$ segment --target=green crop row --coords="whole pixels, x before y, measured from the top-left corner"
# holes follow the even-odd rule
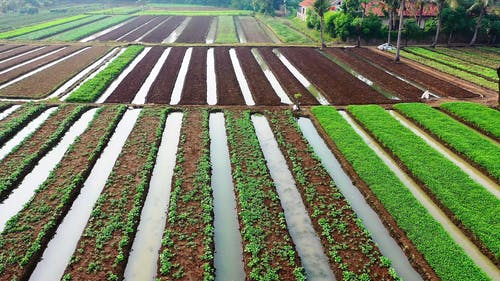
[[[464,48],[457,49],[441,47],[436,47],[434,50],[440,53],[459,59],[464,60],[466,63],[469,62],[495,69],[500,61],[500,55],[498,61],[492,59],[488,59],[481,56],[476,53],[470,51],[470,49]]]
[[[125,106],[116,106],[114,107],[103,107],[98,110],[86,131],[69,147],[60,163],[52,170],[47,180],[41,184],[33,198],[24,206],[22,210],[8,221],[4,230],[0,236],[0,275],[8,267],[14,268],[12,279],[22,279],[28,277],[21,274],[27,274],[24,267],[31,262],[36,262],[43,252],[46,245],[58,226],[58,224],[66,214],[91,170],[113,133],[126,108]],[[82,138],[90,138],[96,141],[91,143],[82,142]],[[80,169],[67,169],[76,165]],[[86,160],[84,164],[81,159]]]
[[[116,7],[108,9],[95,11],[90,12],[90,14],[97,14],[116,15],[126,15],[138,12],[142,10],[141,8],[137,7],[130,6],[127,6],[123,7]]]
[[[16,157],[9,162],[5,162],[9,156],[17,152],[24,147],[29,146],[32,139],[36,132],[32,133],[19,144],[15,147],[12,150],[1,163],[3,177],[0,177],[0,199],[5,198],[11,191],[22,179],[29,169],[31,169],[60,139],[70,127],[75,120],[83,114],[88,108],[87,106],[78,106],[65,118],[58,123],[54,124],[57,128],[45,141],[42,146],[40,146],[36,152],[27,154],[21,154],[24,158],[20,157]],[[66,106],[62,105],[58,110],[51,114],[46,122],[50,122],[50,118],[55,116]]]
[[[104,69],[91,79],[82,84],[81,86],[70,95],[66,101],[71,102],[94,102],[106,89],[134,59],[144,48],[144,46],[133,45],[129,47],[120,55],[114,60]]]
[[[287,43],[300,43],[298,44],[307,43],[312,43],[312,40],[303,34],[292,28],[287,20],[282,20],[278,18],[259,15],[257,18],[269,26],[282,42]]]
[[[477,49],[484,50],[490,52],[499,54],[500,56],[500,48],[496,47],[490,47],[482,46],[484,47],[480,47]]]
[[[362,180],[367,184],[411,241],[422,254],[441,280],[490,280],[477,266],[474,262],[463,250],[460,246],[456,244],[446,231],[430,214],[412,194],[408,189],[361,138],[333,107],[321,106],[312,108],[312,112],[326,132]]]
[[[11,137],[20,130],[27,124],[31,121],[31,119],[38,115],[48,107],[44,104],[39,104],[27,103],[3,120],[0,124],[0,147]]]
[[[215,43],[238,43],[239,41],[236,32],[233,16],[221,16],[219,17],[218,18],[218,23],[216,36]]]
[[[496,138],[500,138],[500,111],[493,109],[481,104],[472,103],[468,102],[448,102],[440,105],[441,108],[452,115],[457,117],[462,120],[484,132]]]
[[[17,29],[0,33],[0,39],[6,39],[16,37],[25,34],[41,30],[73,21],[75,21],[89,16],[87,15],[75,15],[77,16],[73,16],[55,20],[43,23],[30,26]]]
[[[412,103],[410,104],[400,104],[393,106],[399,111],[424,128],[429,131],[451,147],[456,151],[467,158],[471,161],[476,163],[485,170],[495,179],[500,180],[500,163],[499,159],[500,153],[500,147],[485,137],[445,114],[423,103]]]
[[[493,253],[496,258],[500,258],[500,213],[498,209],[499,202],[497,198],[483,187],[474,181],[458,167],[401,124],[380,106],[370,105],[366,106],[349,106],[348,111],[352,114],[388,149],[405,165],[414,177],[418,179],[435,195],[438,200],[452,212],[457,219],[479,239],[484,247]]]
[[[102,20],[73,29],[56,35],[49,38],[50,40],[63,41],[69,41],[78,40],[96,33],[101,31],[111,26],[119,24],[131,18],[133,16],[125,15],[121,15],[117,16],[114,16],[102,19]]]
[[[161,15],[184,16],[239,16],[252,15],[254,11],[244,10],[213,10],[209,11],[197,10],[148,10],[137,13],[137,15]]]

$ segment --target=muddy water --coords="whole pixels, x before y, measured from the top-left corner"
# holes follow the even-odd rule
[[[171,48],[167,48],[162,54],[148,76],[136,95],[131,103],[134,104],[144,104],[145,102],[146,97],[153,83],[156,79],[168,56],[170,52]]]
[[[329,103],[327,99],[320,93],[318,89],[303,76],[298,69],[293,66],[284,55],[282,55],[278,49],[273,49],[273,51],[287,68],[300,83],[312,94],[321,105],[329,105]]]
[[[9,58],[3,59],[5,60],[0,60],[0,63],[4,63],[18,58],[29,54],[43,49],[47,47],[48,46],[43,46],[38,48],[25,52],[22,53]]]
[[[183,59],[180,70],[179,71],[176,82],[172,91],[171,99],[170,101],[170,105],[176,105],[180,102],[181,96],[185,81],[185,77],[186,77],[190,62],[192,53],[192,48],[188,48]]]
[[[132,245],[132,248],[124,274],[125,280],[156,280],[158,253],[161,246],[161,242],[166,220],[170,198],[170,191],[172,178],[176,161],[176,156],[182,123],[183,113],[176,112],[169,115],[166,122],[155,165],[150,182],[150,186],[141,215],[140,221],[136,235]]]
[[[215,63],[214,50],[215,49],[211,48],[207,51],[207,103],[210,105],[216,105],[217,103],[217,89],[216,78]]]
[[[216,280],[245,280],[245,275],[243,261],[243,250],[242,243],[237,216],[236,204],[231,172],[231,165],[229,156],[225,126],[225,122],[223,113],[211,113],[209,126],[210,130],[210,153],[212,170],[211,183],[213,191],[214,201],[214,213],[215,219],[214,223],[215,233],[215,271]]]
[[[247,43],[247,40],[245,35],[241,26],[241,24],[238,18],[239,17],[233,16],[233,19],[235,26],[238,38],[239,38],[240,43]]]
[[[231,48],[229,51],[234,71],[237,78],[238,82],[239,85],[244,98],[246,105],[255,105],[253,98],[245,77],[238,59],[237,56],[236,52],[234,48]]]
[[[306,210],[301,197],[296,188],[294,179],[291,173],[288,169],[285,158],[281,152],[266,118],[263,116],[252,115],[252,121],[270,172],[272,178],[274,182],[283,208],[288,229],[307,275],[308,280],[335,280],[334,276],[318,236],[314,230],[309,216]]]
[[[372,139],[360,126],[355,123],[349,115],[342,111],[341,114],[363,140],[377,155],[394,173],[399,179],[409,190],[435,220],[447,231],[450,236],[472,259],[476,264],[479,267],[494,280],[500,280],[500,272],[492,262],[485,256],[479,250],[467,237],[426,194],[405,172],[401,170],[396,162],[379,146],[377,142]]]
[[[284,90],[281,86],[277,79],[269,68],[267,64],[262,57],[256,48],[252,48],[252,52],[255,58],[258,62],[261,68],[276,94],[280,97],[281,103],[288,104],[292,104],[292,102]]]
[[[206,38],[206,44],[213,44],[215,40],[217,29],[218,21],[218,17],[213,17],[211,23],[211,25]]]
[[[53,112],[57,110],[57,107],[52,107],[45,111],[32,121],[20,131],[11,139],[2,146],[0,150],[0,162],[5,157],[11,152],[13,148],[20,144],[23,140],[38,129],[47,119]]]
[[[14,105],[1,112],[0,115],[0,120],[2,120],[8,116],[21,107],[21,105]]]
[[[3,231],[5,225],[8,220],[22,209],[23,205],[27,203],[34,194],[36,189],[47,179],[50,173],[61,160],[69,146],[73,143],[78,136],[82,134],[92,119],[97,109],[91,109],[83,114],[78,121],[75,122],[57,145],[41,159],[29,174],[24,179],[20,185],[11,193],[9,197],[0,204],[0,231]]]
[[[191,17],[186,17],[184,21],[161,43],[173,43],[177,40],[180,35],[184,30],[189,23],[191,19]]]
[[[79,195],[73,203],[70,210],[65,217],[59,226],[54,236],[48,244],[43,254],[42,259],[37,265],[30,278],[33,281],[45,281],[60,280],[71,257],[76,248],[77,244],[90,216],[92,209],[100,194],[120,152],[138,117],[141,109],[133,109],[127,111],[122,118],[108,144],[94,166],[82,189]]]
[[[126,24],[135,19],[135,17],[132,17],[132,18],[116,25],[114,25],[106,29],[91,35],[79,41],[80,42],[86,42],[94,40],[99,37],[112,31],[121,27]]]
[[[126,77],[135,67],[147,54],[152,48],[153,47],[146,47],[130,64],[110,85],[102,95],[97,99],[96,103],[103,103],[114,91],[117,87]]]
[[[18,68],[31,63],[37,61],[54,54],[63,50],[67,48],[68,47],[62,47],[58,49],[57,49],[45,54],[34,58],[19,64],[17,64],[9,68],[0,71],[0,74],[3,74]]]
[[[321,160],[323,165],[333,179],[336,185],[345,197],[350,203],[352,208],[370,233],[373,240],[379,247],[383,255],[391,259],[392,265],[397,272],[399,276],[406,280],[423,280],[411,265],[402,250],[384,226],[381,220],[375,211],[370,207],[361,193],[353,184],[351,179],[342,168],[339,162],[332,153],[319,134],[310,120],[306,118],[299,118],[298,123],[301,130],[307,140]]]
[[[459,156],[447,148],[411,122],[398,113],[391,110],[388,112],[404,126],[412,131],[416,135],[422,139],[430,146],[436,150],[440,153],[447,159],[464,171],[469,177],[479,184],[483,186],[490,192],[498,198],[500,198],[500,186],[498,185],[492,180],[468,163]]]

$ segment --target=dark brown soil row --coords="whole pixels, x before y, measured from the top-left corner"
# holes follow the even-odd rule
[[[167,21],[163,23],[157,28],[149,34],[144,37],[141,41],[143,42],[152,43],[160,43],[168,37],[185,19],[187,17],[181,16],[171,16]]]
[[[207,67],[206,63],[207,59],[207,47],[199,47],[197,48],[193,48],[192,54],[184,84],[180,102],[179,104],[184,105],[203,105],[207,104]]]
[[[248,16],[240,16],[236,18],[238,19],[240,23],[243,32],[246,38],[247,42],[254,43],[273,43],[273,42],[266,33],[262,30],[257,21],[254,17]]]
[[[12,98],[26,98],[30,99],[37,98],[42,98],[47,96],[54,91],[64,83],[76,75],[110,50],[110,48],[105,46],[94,46],[79,54],[57,64],[47,69],[0,90],[0,96]]]
[[[354,70],[377,84],[386,90],[401,98],[404,101],[419,101],[423,92],[419,89],[369,64],[355,56],[343,48],[327,48],[326,52],[342,62],[347,64]]]
[[[25,52],[41,47],[41,46],[26,45],[22,45],[18,47],[9,52],[5,53],[0,53],[0,60],[2,60],[7,59]]]
[[[318,101],[310,93],[293,75],[287,68],[279,59],[273,52],[271,47],[265,47],[263,48],[258,48],[259,53],[260,53],[266,62],[269,68],[274,74],[282,87],[285,90],[289,97],[292,97],[299,92],[302,96],[300,100],[301,104],[306,105],[319,105]]]
[[[167,18],[167,17],[162,16],[164,17],[158,17],[147,23],[142,26],[133,32],[124,37],[120,39],[120,41],[131,42],[139,38],[149,31],[155,28]]]
[[[193,16],[188,24],[184,30],[176,40],[177,43],[205,43],[207,33],[208,33],[212,19],[212,17],[206,16]]]
[[[132,20],[132,21],[127,23],[122,26],[103,35],[95,39],[95,41],[110,41],[115,40],[120,37],[124,35],[128,32],[139,26],[144,24],[153,18],[155,17],[153,16],[139,16]]]
[[[134,221],[130,221],[130,215],[140,215],[147,191],[161,134],[157,134],[157,130],[163,131],[163,110],[143,109],[117,160],[102,192],[92,212],[91,216],[79,241],[70,263],[66,269],[65,274],[70,274],[73,280],[106,280],[111,275],[117,276],[117,280],[122,280],[129,253],[139,221],[138,216]],[[152,159],[153,164],[149,163]]]
[[[12,60],[2,63],[0,63],[0,71],[4,70],[8,68],[19,64],[32,59],[40,56],[55,50],[61,47],[56,45],[54,46],[48,46],[43,49],[34,52]]]
[[[392,103],[393,101],[389,100],[373,89],[342,69],[342,68],[326,58],[314,49],[308,48],[281,48],[280,50],[294,66],[298,68],[307,79],[312,83],[324,94],[331,104],[338,105],[384,103]]]
[[[77,51],[83,47],[81,46],[69,46],[64,49],[56,53],[49,56],[28,64],[7,72],[0,75],[0,83],[4,83],[10,80],[12,80],[22,75],[32,71],[40,67],[59,59]]]
[[[253,97],[257,105],[281,105],[281,101],[275,92],[271,85],[251,51],[251,47],[242,47],[240,48],[236,48],[236,52],[245,77],[251,91]]]
[[[470,98],[477,97],[477,95],[471,92],[443,80],[435,77],[431,74],[416,69],[402,62],[397,63],[390,59],[365,48],[355,48],[350,51],[361,58],[379,65],[387,70],[396,74],[408,80],[416,82],[426,87],[431,91],[443,97]]]
[[[9,45],[5,44],[7,45],[0,45],[0,53],[2,53],[10,50],[16,48],[23,46],[21,45]]]
[[[175,85],[176,80],[187,48],[183,47],[177,48],[171,48],[170,52],[158,75],[156,79],[152,85],[146,98],[146,103],[168,104],[170,101],[173,89]]]
[[[32,200],[27,203],[19,213],[16,222],[6,227],[0,237],[0,241],[3,245],[0,250],[0,256],[11,256],[10,260],[4,262],[5,269],[0,272],[0,280],[27,280],[43,253],[47,245],[78,195],[85,179],[90,173],[92,168],[108,141],[124,110],[116,107],[104,107],[100,114],[94,119],[89,127],[75,142],[72,148],[66,152],[63,158],[53,171],[53,176],[43,183],[43,188],[38,191]],[[20,262],[26,258],[24,267]]]
[[[246,105],[234,71],[229,53],[229,47],[219,47],[214,49],[214,56],[216,77],[217,95],[217,103],[220,105]]]
[[[158,60],[165,49],[159,46],[157,47],[153,47],[146,55],[122,81],[105,101],[105,102],[110,103],[130,103],[134,98],[146,79],[149,75],[152,69]]]

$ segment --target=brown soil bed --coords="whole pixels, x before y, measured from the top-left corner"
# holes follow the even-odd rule
[[[350,50],[357,56],[365,60],[379,65],[387,70],[396,74],[408,80],[416,82],[426,87],[431,91],[441,96],[450,96],[458,98],[470,98],[477,97],[477,95],[471,92],[436,77],[431,74],[416,69],[402,62],[397,63],[387,57],[378,54],[366,48],[355,48]]]
[[[404,101],[419,101],[423,92],[419,89],[379,69],[372,65],[365,62],[343,48],[327,48],[326,52],[342,62],[347,64],[354,70],[369,79],[396,96],[400,97]]]
[[[203,105],[207,104],[207,68],[206,64],[207,58],[207,47],[199,47],[197,48],[193,48],[192,54],[184,84],[179,104],[184,105]]]
[[[229,47],[219,47],[214,49],[214,56],[216,77],[217,95],[217,103],[220,105],[244,105],[245,103],[243,96],[236,77],[229,53]]]
[[[22,45],[8,52],[4,53],[0,53],[0,60],[4,60],[31,50],[41,47],[42,46],[30,45]],[[0,64],[0,65],[4,65],[2,64]]]
[[[266,62],[271,71],[273,72],[280,84],[287,93],[289,97],[292,97],[299,92],[302,96],[300,100],[302,105],[319,105],[318,101],[310,93],[293,75],[287,68],[279,59],[273,52],[271,47],[266,47],[264,48],[259,48],[258,50]]]
[[[250,16],[240,16],[236,18],[238,19],[240,23],[243,32],[246,38],[247,42],[254,43],[273,43],[273,42],[265,32],[263,31],[255,18]]]
[[[159,17],[155,18],[151,21],[145,24],[136,30],[132,32],[126,36],[120,39],[120,41],[131,42],[139,38],[145,34],[149,31],[155,28],[161,23],[167,19],[169,17],[161,16],[163,17]]]
[[[147,35],[141,40],[142,42],[153,43],[160,43],[164,40],[184,21],[186,17],[182,16],[171,16],[168,20],[159,25],[158,28],[157,28]]]
[[[250,89],[256,104],[261,105],[281,105],[281,101],[275,92],[271,85],[251,51],[251,47],[242,47],[240,48],[236,48],[236,52],[245,77]]]
[[[0,237],[0,241],[5,243],[0,250],[0,256],[10,255],[12,259],[5,264],[5,270],[0,273],[0,280],[27,280],[33,270],[54,233],[78,195],[86,177],[90,174],[92,168],[110,137],[123,111],[113,107],[107,107],[92,121],[92,125],[78,138],[71,150],[67,151],[63,158],[53,171],[53,175],[44,184],[44,188],[39,190],[31,201],[19,212],[17,222],[4,230]],[[37,236],[40,240],[40,246],[29,255],[29,251],[33,250]],[[23,266],[19,265],[21,258],[28,256],[27,264]]]
[[[134,98],[155,65],[165,49],[162,47],[153,47],[146,55],[122,81],[105,101],[105,102],[110,103],[130,103]]]
[[[42,49],[15,59],[2,63],[0,63],[0,71],[1,71],[24,62],[35,58],[41,56],[45,54],[53,51],[61,47],[56,45],[54,46],[48,46]]]
[[[53,54],[36,61],[20,67],[7,72],[0,75],[0,84],[16,78],[22,75],[32,71],[40,67],[57,60],[73,53],[81,49],[81,46],[69,46]]]
[[[211,23],[213,17],[207,16],[193,16],[184,30],[176,40],[177,43],[205,43],[206,37],[210,27]]]
[[[156,79],[153,83],[146,98],[146,103],[151,103],[168,104],[170,101],[173,89],[175,85],[176,80],[187,48],[181,47],[171,48],[168,56],[159,73]]]
[[[111,48],[104,46],[95,46],[86,50],[79,54],[57,64],[43,71],[37,73],[29,77],[0,90],[0,97],[19,98],[26,98],[30,99],[37,98],[42,98],[47,96],[67,81],[79,73],[84,69],[90,65],[96,60],[104,55]]]
[[[151,20],[155,16],[140,16],[138,17],[118,28],[100,36],[93,41],[110,41],[115,40],[119,38],[127,33]]]
[[[40,115],[43,111],[47,109],[47,106],[43,104],[25,104],[19,108],[5,118],[0,121],[0,148],[13,136],[25,126],[33,119]],[[15,124],[15,126],[12,125]]]
[[[0,45],[0,53],[2,53],[13,49],[16,48],[23,46],[24,45],[11,45],[5,44],[7,45]]]
[[[338,105],[361,104],[384,103],[393,103],[394,101],[389,100],[373,89],[342,69],[342,68],[329,60],[314,49],[310,48],[281,48],[280,50],[294,66],[298,68],[307,79],[312,83],[324,94],[331,104]]]
[[[129,253],[139,221],[138,217],[131,225],[128,219],[129,215],[137,205],[141,206],[138,211],[139,216],[145,199],[152,170],[148,163],[149,156],[153,151],[156,158],[156,150],[159,144],[161,135],[157,135],[156,131],[164,127],[161,123],[163,111],[151,109],[143,109],[117,160],[102,192],[93,210],[84,232],[79,241],[71,262],[66,269],[65,274],[71,274],[73,280],[105,280],[112,274],[118,276],[118,280],[122,280]],[[146,179],[146,184],[143,194],[139,193],[139,185]],[[124,245],[120,242],[125,236],[128,240]],[[92,264],[100,265],[94,268]]]

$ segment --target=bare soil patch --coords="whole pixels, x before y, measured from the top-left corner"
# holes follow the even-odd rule
[[[149,34],[144,37],[141,41],[143,42],[152,43],[160,43],[168,37],[185,19],[187,17],[181,16],[172,16],[168,18],[169,19],[158,26],[158,27]]]
[[[43,55],[47,53],[51,52],[61,47],[62,46],[55,45],[53,46],[48,46],[42,49],[29,54],[25,55],[22,56],[0,64],[0,71],[4,70],[11,67],[27,61]]]
[[[193,16],[188,24],[184,30],[177,39],[176,42],[181,43],[205,43],[206,37],[210,27],[213,17],[207,16]]]
[[[236,18],[238,19],[240,23],[244,34],[247,40],[247,42],[254,43],[273,43],[273,42],[265,32],[263,31],[255,18],[250,16],[240,16]]]
[[[151,21],[145,24],[136,30],[132,32],[119,41],[132,42],[139,38],[149,31],[155,28],[161,23],[169,17],[161,16],[156,18],[155,18]]]
[[[9,58],[34,49],[41,47],[42,46],[30,45],[22,45],[18,47],[9,52],[4,53],[0,53],[0,60],[8,59]]]
[[[207,67],[206,63],[207,59],[207,49],[208,48],[204,47],[193,48],[193,49],[183,89],[180,102],[179,104],[184,105],[205,105],[207,102]]]
[[[217,89],[217,103],[220,105],[244,105],[245,103],[243,96],[236,77],[229,53],[229,47],[219,47],[214,49],[216,79]]]
[[[118,28],[107,33],[95,39],[95,41],[110,41],[115,40],[136,28],[144,24],[153,18],[155,17],[153,16],[140,16],[138,17]]]

